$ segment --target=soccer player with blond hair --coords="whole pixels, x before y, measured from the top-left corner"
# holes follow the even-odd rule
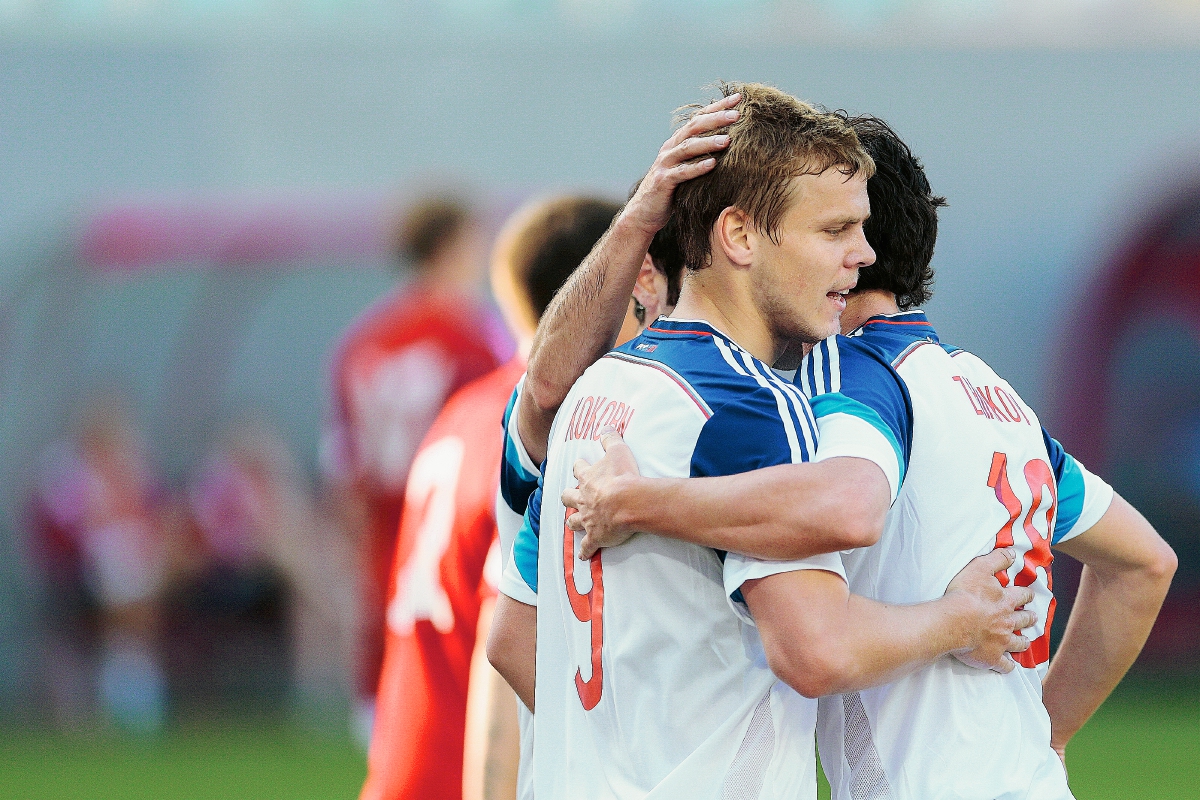
[[[685,163],[702,174],[675,189],[677,235],[688,269],[675,313],[596,362],[573,384],[543,440],[520,434],[528,449],[548,442],[541,486],[531,499],[503,579],[488,655],[535,713],[534,785],[538,797],[815,797],[814,697],[831,688],[856,689],[882,682],[956,650],[994,664],[1024,644],[1011,631],[1033,623],[1033,614],[1018,609],[1033,597],[1028,589],[1002,589],[992,574],[1012,564],[1007,549],[984,557],[964,569],[940,599],[900,609],[849,595],[836,546],[791,561],[768,561],[661,537],[641,536],[583,562],[560,495],[575,484],[571,471],[578,458],[599,457],[601,431],[608,425],[623,433],[648,475],[729,475],[776,464],[803,463],[816,453],[816,426],[806,398],[769,368],[796,340],[818,342],[837,331],[847,292],[874,256],[863,235],[872,162],[845,121],[764,85],[726,85],[727,98],[698,111],[660,151],[660,158],[609,233],[565,290],[558,309],[586,307],[603,294],[607,270],[628,270],[668,215],[673,169]],[[842,651],[830,659],[795,622],[814,615],[839,632]],[[529,663],[531,634],[502,608],[536,593],[536,663]],[[544,343],[565,334],[551,308]]]
[[[1019,559],[998,575],[1003,583],[1032,588],[1037,621],[1022,632],[1030,643],[1007,671],[981,672],[949,658],[938,659],[880,686],[821,698],[818,735],[823,765],[837,800],[868,798],[1071,798],[1064,768],[1066,744],[1117,683],[1144,644],[1176,567],[1174,554],[1141,515],[1062,449],[1011,385],[971,353],[944,343],[918,306],[929,298],[938,206],[919,160],[886,124],[872,117],[849,119],[877,168],[867,185],[873,213],[865,231],[878,259],[860,274],[840,323],[848,335],[832,337],[813,348],[796,373],[796,383],[810,399],[820,435],[816,462],[703,481],[665,481],[637,477],[633,454],[613,435],[606,440],[610,453],[592,468],[576,470],[582,485],[564,497],[580,509],[571,524],[588,531],[584,554],[641,530],[763,557],[788,558],[808,552],[848,510],[830,503],[829,466],[837,463],[841,481],[861,488],[853,513],[878,520],[866,546],[841,555],[851,590],[889,604],[913,604],[939,597],[954,574],[973,557],[996,548],[1017,548]],[[1050,661],[1049,638],[1055,605],[1051,577],[1052,547],[1085,563],[1081,588],[1061,648]]]

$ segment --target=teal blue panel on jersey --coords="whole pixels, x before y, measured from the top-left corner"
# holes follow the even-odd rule
[[[528,587],[536,594],[538,590],[538,571],[540,520],[542,489],[539,480],[539,485],[530,497],[521,528],[518,532],[513,548],[513,558],[519,572]]]
[[[876,410],[859,401],[838,392],[830,392],[810,399],[810,405],[817,419],[838,413],[844,413],[861,419],[880,432],[887,440],[894,450],[899,468],[899,477],[902,484],[905,476],[907,465],[903,449],[891,427],[886,424]]]
[[[501,496],[508,507],[517,514],[524,515],[530,495],[535,490],[538,476],[529,472],[524,466],[518,448],[518,444],[511,433],[510,423],[513,411],[522,388],[523,384],[515,388],[508,402],[503,418],[504,452],[501,465],[500,480]]]
[[[1082,514],[1086,497],[1086,489],[1082,473],[1075,459],[1066,452],[1059,442],[1050,436],[1043,426],[1042,432],[1057,484],[1058,493],[1057,498],[1058,503],[1054,534],[1050,542],[1055,545],[1072,530]]]

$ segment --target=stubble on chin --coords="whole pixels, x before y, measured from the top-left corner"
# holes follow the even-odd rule
[[[767,280],[756,283],[753,288],[755,302],[776,341],[812,345],[840,332],[840,314],[836,315],[830,322],[823,311],[812,310],[806,314],[801,304],[781,292],[777,283]],[[793,349],[789,343],[788,352]]]

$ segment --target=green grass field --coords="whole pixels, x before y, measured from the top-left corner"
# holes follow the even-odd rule
[[[320,800],[356,797],[365,769],[364,758],[347,739],[326,737],[285,723],[213,723],[181,725],[157,740],[140,741],[114,737],[87,737],[7,730],[0,741],[0,798],[11,800],[105,800],[109,798],[171,800],[234,800],[241,798],[272,800]],[[1125,688],[1111,700],[1078,736],[1067,753],[1072,787],[1079,800],[1144,797],[1183,799],[1200,797],[1200,690],[1175,688],[1172,692]]]

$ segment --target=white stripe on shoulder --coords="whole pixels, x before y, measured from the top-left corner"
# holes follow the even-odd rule
[[[817,424],[808,400],[796,386],[785,381],[781,381],[780,385],[784,392],[792,401],[793,407],[799,409],[797,417],[802,420],[802,425],[807,447],[811,458],[815,457],[817,442]]]
[[[804,460],[806,451],[801,449],[797,427],[787,400],[784,394],[776,384],[777,379],[767,379],[757,368],[751,355],[743,351],[741,355],[747,371],[761,387],[766,388],[771,392],[775,399],[780,419],[783,424],[793,463],[798,463]],[[806,452],[812,453],[812,449]]]
[[[829,391],[824,380],[824,354],[822,351],[820,342],[810,350],[810,355],[813,361],[813,395],[823,394]]]
[[[836,335],[825,340],[828,348],[828,353],[830,373],[830,392],[840,392],[840,354],[838,348]]]
[[[730,343],[725,341],[719,337],[713,336],[712,340],[725,361],[733,368],[736,373],[745,377],[750,377],[749,375],[736,360],[733,356]]]

